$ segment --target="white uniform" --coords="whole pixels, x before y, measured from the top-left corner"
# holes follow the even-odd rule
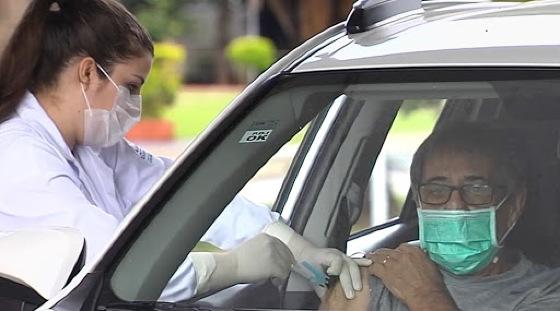
[[[57,226],[78,228],[86,239],[86,262],[90,262],[110,239],[118,225],[131,208],[162,175],[172,162],[168,159],[152,156],[124,139],[114,146],[95,150],[86,146],[76,146],[73,151],[68,148],[56,126],[31,93],[27,93],[18,108],[15,115],[0,125],[0,223],[0,231],[9,231],[32,227]],[[226,208],[202,239],[224,249],[228,249],[256,235],[268,224],[278,219],[278,215],[265,208],[238,196]],[[162,300],[177,300],[189,298],[194,292],[196,278],[191,262],[187,259],[172,278],[162,296]]]

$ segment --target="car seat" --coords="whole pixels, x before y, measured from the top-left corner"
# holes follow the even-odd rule
[[[554,267],[560,266],[560,128],[560,122],[551,122],[537,121],[538,125],[526,126],[520,132],[520,136],[524,137],[529,163],[529,174],[527,198],[525,211],[505,243],[509,246],[521,249],[530,260]]]

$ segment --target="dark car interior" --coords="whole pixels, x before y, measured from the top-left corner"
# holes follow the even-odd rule
[[[5,278],[0,278],[0,306],[2,310],[19,310],[23,311],[34,310],[39,306],[46,302],[46,299],[42,297],[34,290],[26,286]]]
[[[23,311],[34,310],[46,302],[47,300],[38,293],[32,288],[8,278],[0,277],[0,310],[11,311],[11,310],[18,311]],[[81,252],[68,278],[67,283],[75,277],[84,265],[85,261],[85,246]],[[47,256],[49,254],[43,254],[43,256]]]

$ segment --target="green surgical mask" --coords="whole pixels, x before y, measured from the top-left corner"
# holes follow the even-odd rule
[[[499,242],[496,238],[496,211],[508,197],[507,195],[497,206],[473,210],[432,210],[421,208],[417,209],[419,221],[419,231],[421,247],[429,254],[430,258],[444,269],[456,275],[464,275],[473,274],[481,270],[490,263],[498,251],[503,240],[511,230],[515,224],[510,227]]]

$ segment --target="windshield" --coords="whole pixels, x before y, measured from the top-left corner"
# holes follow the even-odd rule
[[[439,211],[448,209],[465,211],[493,208],[514,212],[494,215],[489,242],[512,250],[512,262],[517,263],[522,258],[531,264],[558,265],[560,259],[550,247],[557,241],[558,193],[560,110],[556,104],[560,98],[560,81],[553,79],[514,79],[502,73],[501,79],[479,80],[471,74],[457,74],[446,82],[432,82],[425,76],[417,82],[382,82],[364,74],[350,79],[348,75],[319,79],[288,79],[271,90],[230,127],[208,155],[196,165],[127,252],[110,280],[112,291],[123,301],[173,301],[188,304],[204,302],[212,306],[264,306],[272,308],[289,308],[317,307],[320,302],[307,280],[294,272],[280,292],[274,287],[233,287],[227,295],[218,293],[199,301],[188,300],[195,296],[197,279],[188,250],[196,243],[192,252],[230,252],[260,233],[271,222],[282,221],[318,247],[337,248],[350,255],[373,252],[382,247],[392,248],[409,241],[419,240],[423,249],[430,250],[434,242],[423,235],[435,236],[424,226],[426,221],[440,229],[439,234],[457,234],[441,217],[431,222],[430,215],[419,214],[419,210]],[[416,151],[430,133],[451,132],[427,151],[416,173],[411,168]],[[499,137],[515,144],[512,155],[502,152],[500,140],[493,144],[485,140],[484,130],[499,131]],[[429,259],[442,271],[453,274],[455,270],[434,256]],[[477,143],[466,131],[481,135],[479,151]],[[453,143],[455,136],[469,148]],[[447,206],[456,201],[466,205]],[[466,275],[475,275],[478,271],[470,270]],[[518,167],[508,162],[522,162]]]

